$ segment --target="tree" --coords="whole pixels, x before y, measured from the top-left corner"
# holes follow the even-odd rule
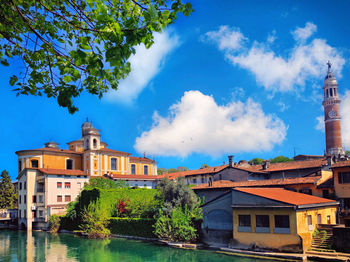
[[[169,168],[167,171],[167,173],[175,173],[180,171],[176,168]]]
[[[15,200],[16,196],[14,191],[14,187],[12,183],[11,179],[7,171],[5,170],[3,170],[1,174],[0,189],[0,207],[1,209],[8,208],[12,208],[15,202]]]
[[[293,161],[293,159],[283,156],[278,156],[269,160],[271,161],[269,162],[273,163],[277,163],[288,162]]]
[[[260,158],[254,158],[250,160],[249,163],[249,164],[254,165],[259,165],[263,163],[264,159]]]
[[[346,150],[345,153],[346,156],[350,157],[350,151]]]
[[[160,175],[166,174],[167,173],[167,169],[165,168],[158,168],[157,170],[157,174]]]
[[[148,49],[153,43],[153,32],[160,32],[168,25],[174,22],[179,12],[187,16],[193,11],[190,3],[183,4],[180,0],[151,0],[63,0],[59,1],[45,0],[11,0],[0,2],[0,63],[5,66],[9,66],[9,59],[14,58],[19,59],[23,62],[24,70],[10,77],[10,86],[16,86],[15,90],[18,94],[43,96],[57,98],[58,105],[68,108],[69,112],[73,113],[78,110],[73,104],[73,99],[81,94],[84,90],[101,98],[103,94],[111,88],[117,89],[118,81],[126,77],[131,70],[128,58],[135,52],[135,45],[144,44]]]
[[[200,169],[211,167],[207,164],[205,163],[201,165]]]

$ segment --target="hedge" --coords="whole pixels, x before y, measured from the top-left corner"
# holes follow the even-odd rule
[[[109,224],[108,228],[109,228],[112,234],[126,235],[131,236],[145,237],[149,238],[153,238],[157,237],[153,234],[153,226],[156,220],[152,219],[140,218],[110,218],[109,220]]]

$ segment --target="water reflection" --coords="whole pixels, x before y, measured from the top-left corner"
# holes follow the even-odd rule
[[[51,262],[71,262],[75,261],[94,262],[105,262],[114,261],[137,262],[141,261],[154,262],[199,262],[203,261],[232,262],[251,262],[257,260],[244,258],[228,256],[214,253],[209,251],[197,251],[176,249],[144,242],[119,239],[99,240],[90,240],[67,234],[52,235],[47,233],[37,232],[0,231],[0,261],[8,262],[23,261],[32,262],[36,261]]]

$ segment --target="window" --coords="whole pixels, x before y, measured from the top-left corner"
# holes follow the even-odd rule
[[[256,215],[256,227],[269,227],[269,215]]]
[[[24,195],[24,204],[26,204],[26,195]]]
[[[86,150],[89,149],[89,139],[86,139],[85,144],[85,148]]]
[[[339,172],[338,175],[338,180],[339,184],[350,183],[350,172]]]
[[[238,232],[251,232],[251,216],[249,215],[238,215],[239,224],[238,228]]]
[[[197,183],[197,179],[195,177],[193,180],[194,185],[195,184]]]
[[[21,210],[19,210],[18,213],[19,218],[21,218]]]
[[[71,183],[69,182],[65,182],[65,188],[71,188]]]
[[[97,139],[93,139],[93,147],[96,148],[97,148]]]
[[[20,172],[22,169],[22,162],[23,161],[19,160],[18,165],[18,171]]]
[[[39,210],[39,217],[43,217],[43,210]]]
[[[322,214],[317,214],[317,224],[322,224],[321,215]]]
[[[39,195],[38,201],[39,203],[43,203],[43,196],[41,195]]]
[[[19,195],[19,204],[21,204],[21,195]]]
[[[62,188],[62,182],[57,182],[57,188]]]
[[[62,196],[61,195],[57,195],[57,202],[62,202]]]
[[[298,191],[301,193],[312,195],[312,189],[307,188],[303,188]]]
[[[144,165],[144,175],[148,175],[148,166],[146,165]]]
[[[274,216],[275,222],[275,226],[274,233],[290,233],[290,227],[289,216],[287,215],[276,215]]]
[[[73,160],[71,159],[66,159],[66,169],[72,170],[73,168]]]
[[[117,170],[117,159],[115,158],[111,158],[111,170]]]
[[[203,176],[201,179],[201,183],[205,183],[205,178]]]
[[[328,214],[327,219],[327,224],[331,224],[331,218]]]
[[[333,94],[333,89],[332,88],[328,90],[330,90],[330,95],[332,98]]]
[[[34,168],[38,168],[38,160],[31,160],[31,167]]]
[[[131,174],[136,174],[136,166],[137,165],[133,164],[131,166]]]
[[[309,231],[312,231],[313,230],[312,221],[312,216],[310,215],[308,215],[307,218],[308,227]]]
[[[71,196],[69,195],[65,195],[65,202],[70,202],[71,200]]]
[[[22,190],[22,182],[20,182],[19,185],[19,190]]]
[[[37,199],[36,195],[33,195],[32,198],[32,202],[35,203],[36,203]]]
[[[327,88],[326,93],[326,98],[330,97],[329,96],[329,90]]]

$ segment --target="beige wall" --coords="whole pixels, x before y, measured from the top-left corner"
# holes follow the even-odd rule
[[[350,167],[343,167],[341,168],[337,168],[333,170],[334,174],[334,187],[336,194],[337,197],[340,198],[350,198],[350,183],[340,184],[339,185],[338,178],[338,173],[341,172],[350,172]]]

